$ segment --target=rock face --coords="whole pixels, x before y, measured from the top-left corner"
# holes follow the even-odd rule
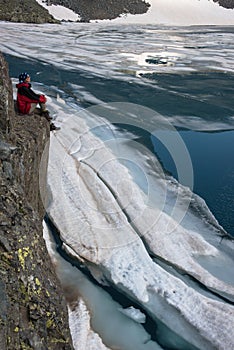
[[[118,17],[119,15],[128,13],[135,14],[139,14],[147,12],[150,5],[144,1],[140,0],[120,0],[116,1],[110,0],[101,0],[97,1],[89,0],[47,0],[47,5],[52,5],[52,4],[65,6],[81,16],[81,20],[86,22],[90,20],[101,19],[112,19]]]
[[[39,194],[38,171],[42,153],[49,140],[49,126],[47,120],[34,116],[23,116],[15,115],[12,94],[12,86],[9,78],[7,65],[2,55],[0,55],[0,191],[1,195],[0,204],[0,346],[1,350],[32,349],[73,349],[68,325],[66,304],[62,296],[62,291],[54,272],[42,235],[42,221],[44,213]]]
[[[27,0],[21,1],[11,0],[10,2],[5,0],[0,0],[0,20],[15,22],[32,23],[57,23],[60,21],[55,20],[49,13],[46,9],[39,5],[36,0]]]
[[[223,8],[233,9],[234,7],[234,0],[214,0],[214,2],[218,2],[220,6],[225,7]]]

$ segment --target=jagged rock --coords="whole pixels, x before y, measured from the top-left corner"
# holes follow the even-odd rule
[[[38,4],[37,0],[30,0],[18,1],[14,0],[8,1],[4,0],[0,0],[0,20],[15,22],[34,23],[59,23],[59,21],[53,18],[45,8]]]
[[[58,281],[46,249],[42,233],[42,222],[44,210],[39,193],[39,186],[38,173],[42,154],[49,140],[49,122],[38,116],[23,116],[15,115],[13,105],[12,88],[8,73],[7,65],[2,55],[0,55],[0,95],[0,111],[1,153],[4,161],[0,160],[0,284],[0,350],[35,349],[41,350],[52,349],[73,349],[68,324],[67,308],[61,287]],[[46,166],[44,170],[46,176]]]
[[[225,7],[223,8],[233,9],[234,7],[234,0],[214,0],[214,2],[218,2],[220,6]]]
[[[10,145],[10,144],[3,142],[0,140],[0,158],[1,160],[5,160],[9,158],[11,153],[13,153],[11,152],[15,150],[18,148]]]
[[[13,95],[12,86],[10,82],[9,76],[8,73],[8,67],[2,55],[0,57],[0,117],[1,115],[0,122],[0,136],[9,134],[11,127],[11,123],[10,116],[14,116],[14,105],[12,95]]]

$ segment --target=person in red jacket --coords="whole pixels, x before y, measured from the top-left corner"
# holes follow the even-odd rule
[[[33,113],[39,103],[40,109],[40,114],[45,117],[48,121],[52,120],[47,109],[46,104],[46,100],[47,102],[45,95],[36,93],[32,90],[30,81],[31,81],[30,75],[26,72],[19,74],[19,82],[16,86],[18,90],[17,91],[17,104],[18,112],[21,114],[33,114]],[[50,125],[50,130],[57,130],[60,128],[57,128],[52,122]]]
[[[34,111],[37,105],[39,104],[41,109],[41,114],[42,114],[47,111],[48,115],[49,113],[46,107],[46,98],[44,95],[35,93],[31,88],[30,77],[28,73],[24,72],[19,75],[19,84],[16,85],[17,89],[18,89],[17,94],[17,105],[19,113],[24,114],[32,114]]]

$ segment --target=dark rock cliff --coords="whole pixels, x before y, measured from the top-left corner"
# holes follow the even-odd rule
[[[49,13],[45,8],[38,4],[36,0],[20,0],[22,1],[14,0],[0,0],[0,20],[15,22],[34,23],[57,23],[60,21],[55,20]]]
[[[35,349],[41,350],[54,349],[73,349],[69,331],[66,305],[61,288],[57,279],[42,236],[42,221],[44,213],[43,206],[40,200],[38,174],[42,153],[49,140],[49,126],[47,121],[37,116],[23,116],[15,115],[12,93],[12,86],[8,74],[8,66],[0,53],[0,193],[1,197],[0,202],[0,350]],[[46,166],[44,166],[44,175],[46,175]]]
[[[225,8],[229,9],[233,9],[234,7],[234,0],[213,0],[214,2],[218,2],[219,5]]]

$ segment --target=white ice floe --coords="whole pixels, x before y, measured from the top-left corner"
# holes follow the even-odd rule
[[[137,302],[156,320],[160,320],[166,327],[172,337],[163,337],[167,347],[171,346],[170,340],[176,335],[179,339],[179,348],[184,349],[189,343],[200,349],[225,349],[233,347],[233,335],[234,307],[221,299],[234,300],[233,271],[233,242],[227,237],[221,238],[223,231],[205,205],[187,189],[170,180],[167,176],[161,177],[160,168],[150,166],[153,162],[152,156],[145,151],[141,155],[135,148],[120,142],[111,147],[111,143],[104,143],[89,130],[93,121],[93,128],[98,127],[98,118],[86,111],[73,115],[70,109],[60,131],[51,136],[51,142],[48,175],[49,196],[47,211],[59,230],[62,240],[88,265],[94,265],[93,276],[97,275],[97,280],[101,282],[100,276]],[[124,153],[124,158],[135,162],[138,158],[139,166],[145,174],[152,188],[151,199],[136,183],[127,166],[121,163],[121,157]],[[171,266],[197,280],[207,289],[207,294],[201,293],[199,286],[195,288],[178,276],[169,272]],[[224,272],[218,275],[208,266],[211,258]],[[154,257],[162,259],[168,266],[168,271],[154,261]],[[157,333],[159,338],[166,331],[160,326]],[[114,105],[109,107],[109,113],[114,113]],[[187,207],[191,199],[193,209]],[[155,196],[163,200],[164,206]],[[202,257],[203,263],[199,263]]]

